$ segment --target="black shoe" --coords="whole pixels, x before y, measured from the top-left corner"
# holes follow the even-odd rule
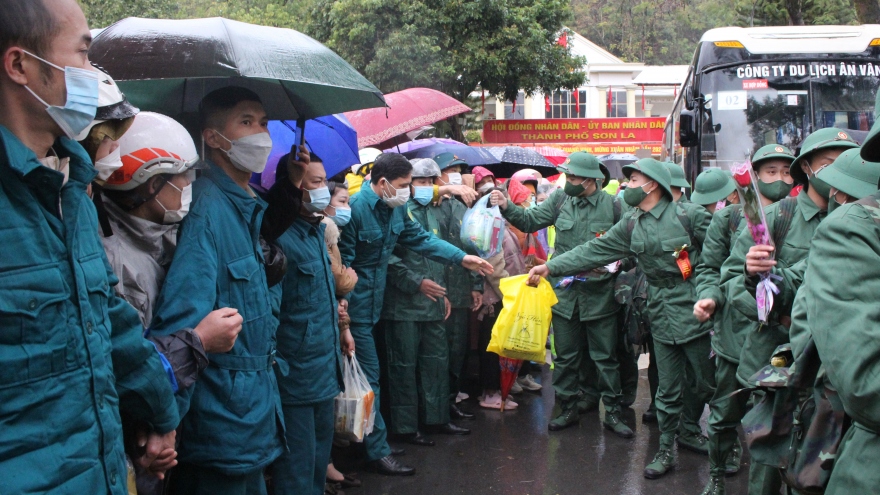
[[[415,469],[401,463],[395,458],[389,455],[377,460],[371,461],[370,466],[379,474],[391,476],[409,476],[415,474]]]
[[[401,448],[396,448],[392,446],[389,446],[391,450],[391,454],[389,455],[396,456],[401,456],[405,454],[405,449]]]
[[[435,446],[435,442],[427,437],[421,432],[417,431],[416,433],[403,436],[406,442],[413,445],[431,447]]]
[[[450,422],[443,425],[432,426],[430,430],[433,433],[449,435],[468,435],[472,432],[469,429],[457,426],[456,424]]]
[[[657,420],[656,409],[648,409],[642,416],[642,423],[657,423],[658,419]]]
[[[457,419],[470,420],[475,419],[475,414],[465,411],[455,404],[450,404],[450,415],[452,419]]]

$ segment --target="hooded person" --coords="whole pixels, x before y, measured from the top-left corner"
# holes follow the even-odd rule
[[[551,280],[559,301],[553,308],[553,322],[556,353],[553,384],[559,404],[559,412],[548,425],[549,430],[557,431],[576,424],[581,414],[598,407],[600,395],[606,410],[605,427],[622,438],[632,438],[633,432],[621,419],[620,395],[621,391],[619,364],[617,354],[617,314],[620,306],[614,301],[614,275],[603,269],[601,273],[592,273],[572,282],[570,287],[559,287],[562,277],[555,277]],[[594,155],[584,152],[572,153],[557,169],[567,175],[565,185],[537,207],[525,208],[521,206],[528,198],[529,190],[512,178],[508,187],[509,201],[499,192],[492,192],[492,202],[500,207],[503,215],[511,225],[530,233],[551,226],[556,228],[556,254],[553,259],[601,236],[618,224],[624,216],[624,207],[620,200],[603,192],[600,185],[608,178],[607,170]],[[598,368],[599,376],[590,381],[588,391],[582,378],[593,367]]]
[[[487,190],[496,187],[494,173],[483,167],[477,166],[472,168],[472,171],[474,178],[475,189],[482,194]]]
[[[596,269],[621,259],[635,256],[648,281],[647,301],[659,379],[656,403],[661,436],[659,450],[644,472],[645,478],[654,479],[662,476],[675,466],[676,460],[673,447],[683,406],[683,390],[687,384],[686,372],[693,377],[698,400],[703,403],[708,402],[714,390],[714,367],[709,358],[711,324],[697,322],[691,315],[696,286],[692,266],[699,263],[702,245],[712,216],[705,209],[691,203],[673,202],[670,187],[671,178],[668,170],[662,163],[650,158],[645,158],[622,168],[629,179],[629,186],[624,193],[624,202],[637,209],[612,226],[600,237],[576,246],[568,252],[554,256],[547,264],[534,267],[530,272],[530,282],[534,284],[542,277],[575,275]]]

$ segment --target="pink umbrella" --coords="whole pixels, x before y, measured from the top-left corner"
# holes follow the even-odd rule
[[[382,143],[415,130],[459,114],[470,112],[471,108],[441,92],[426,88],[412,88],[384,95],[388,108],[378,108],[348,112],[344,114],[358,133],[358,146],[361,148]]]

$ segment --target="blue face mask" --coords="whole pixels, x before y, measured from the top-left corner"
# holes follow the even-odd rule
[[[331,197],[327,186],[323,186],[316,189],[308,190],[307,191],[310,197],[310,201],[302,203],[306,209],[314,213],[319,213],[329,206]]]
[[[99,74],[95,71],[72,67],[63,68],[37,56],[29,52],[24,51],[29,55],[52,67],[65,73],[65,81],[67,98],[64,107],[50,105],[29,88],[24,86],[35,98],[46,106],[46,111],[68,138],[73,139],[77,136],[91,123],[95,116],[98,108]]]
[[[335,207],[336,214],[330,218],[336,225],[340,227],[344,226],[350,222],[351,216],[351,209],[347,208]]]
[[[434,195],[434,190],[433,186],[414,186],[414,192],[413,199],[419,203],[425,206],[429,204],[432,200]]]

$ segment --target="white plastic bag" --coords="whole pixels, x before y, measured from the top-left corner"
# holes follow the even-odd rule
[[[365,436],[370,434],[373,430],[375,419],[374,399],[375,395],[366,377],[353,354],[352,357],[343,357],[343,380],[345,389],[335,400],[335,432],[346,436],[352,441],[361,442]]]
[[[496,255],[501,252],[504,232],[504,221],[498,206],[488,207],[489,194],[476,202],[474,206],[466,212],[462,220],[460,239],[464,246],[472,249],[483,258],[488,258]]]

